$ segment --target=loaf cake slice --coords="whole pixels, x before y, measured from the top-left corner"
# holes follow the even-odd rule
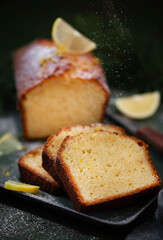
[[[57,47],[55,43],[51,40],[39,39],[24,47],[16,51],[14,55],[14,70],[16,83],[16,87],[18,95],[18,106],[20,110],[22,119],[24,135],[26,139],[32,139],[43,138],[57,132],[61,127],[70,126],[77,124],[89,124],[103,121],[105,111],[109,98],[110,94],[102,67],[97,58],[92,53],[79,54],[62,53]]]
[[[122,204],[126,204],[133,199],[159,191],[161,185],[161,181],[150,157],[147,145],[142,141],[136,138],[121,134],[112,133],[107,131],[98,131],[94,132],[82,133],[75,136],[67,136],[61,146],[56,162],[57,173],[66,191],[74,204],[75,208],[79,211],[84,211],[106,205],[114,206],[113,205],[119,206]]]
[[[52,194],[56,194],[59,192],[60,188],[59,184],[42,168],[42,153],[43,147],[39,147],[34,150],[30,151],[23,156],[19,159],[18,163],[20,174],[20,180],[25,183],[29,184],[38,185],[44,191]]]
[[[98,124],[84,125],[78,125],[71,127],[67,127],[63,128],[56,134],[51,135],[47,140],[44,146],[42,154],[42,165],[45,170],[55,179],[58,181],[59,181],[55,167],[55,163],[57,156],[59,150],[63,141],[68,135],[71,136],[77,135],[81,133],[82,132],[93,132],[96,130],[101,130],[99,129],[107,130],[112,132],[125,133],[125,131],[123,128],[113,125],[108,125],[97,123]]]

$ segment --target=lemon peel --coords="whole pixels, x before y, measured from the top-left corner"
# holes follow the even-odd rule
[[[5,182],[4,188],[15,191],[17,191],[31,193],[36,194],[39,189],[41,187],[32,185],[19,182],[9,180]]]

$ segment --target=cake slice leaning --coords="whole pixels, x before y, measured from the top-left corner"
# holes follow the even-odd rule
[[[20,174],[20,180],[25,183],[29,184],[38,185],[44,191],[52,194],[56,194],[58,193],[60,189],[60,185],[42,168],[42,151],[43,147],[39,147],[34,150],[32,150],[27,153],[19,159],[18,163]]]
[[[42,165],[45,170],[55,179],[58,181],[60,181],[57,175],[57,172],[55,168],[55,163],[57,156],[59,150],[63,141],[68,135],[71,136],[77,135],[81,133],[82,132],[92,132],[96,130],[101,130],[99,129],[107,130],[112,132],[125,133],[125,130],[122,128],[118,126],[112,125],[108,125],[97,123],[96,124],[86,125],[76,125],[71,127],[67,127],[63,128],[56,134],[51,135],[47,140],[44,146],[42,154]]]
[[[142,141],[136,138],[121,134],[113,133],[106,131],[97,131],[93,133],[82,133],[76,136],[67,136],[63,142],[60,149],[56,162],[57,173],[64,188],[74,204],[75,208],[79,211],[85,211],[98,208],[104,206],[121,206],[129,203],[141,196],[146,196],[158,192],[161,186],[161,182],[148,151],[148,146]]]

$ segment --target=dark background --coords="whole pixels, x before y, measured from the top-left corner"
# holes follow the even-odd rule
[[[162,5],[161,1],[143,0],[144,1],[124,0],[102,1],[84,0],[79,1],[71,0],[64,1],[58,0],[30,1],[17,1],[1,0],[0,3],[0,92],[0,114],[4,114],[10,108],[14,109],[16,105],[16,93],[12,68],[12,54],[14,50],[25,44],[39,37],[47,38],[51,38],[51,29],[53,22],[57,17],[61,17],[67,21],[81,32],[96,42],[98,47],[95,53],[102,61],[103,66],[107,76],[108,83],[111,89],[116,88],[133,93],[139,93],[149,91],[160,90],[163,95],[163,45],[162,16]]]

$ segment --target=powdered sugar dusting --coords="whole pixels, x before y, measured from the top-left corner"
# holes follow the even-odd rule
[[[19,97],[25,92],[31,88],[32,88],[40,83],[45,79],[53,75],[58,76],[67,70],[68,70],[70,64],[70,60],[69,59],[65,59],[60,55],[54,53],[58,50],[57,49],[54,44],[52,46],[48,46],[40,43],[38,41],[34,41],[36,42],[33,42],[27,46],[18,50],[15,55],[14,63],[15,73],[16,84],[18,92],[18,97]],[[54,55],[55,55],[55,57],[56,61],[49,61],[45,68],[40,64],[41,60],[44,59],[49,58]]]
[[[87,234],[80,232],[77,230],[65,225],[66,221],[63,219],[61,224],[58,223],[56,213],[53,218],[54,219],[50,219],[44,218],[37,214],[36,215],[32,213],[24,211],[25,210],[15,209],[14,207],[3,205],[0,204],[1,210],[1,216],[4,216],[3,222],[1,222],[0,233],[1,239],[28,239],[33,240],[37,239],[42,240],[46,239],[51,240],[56,239],[77,239],[82,240],[86,239],[93,240],[99,239],[99,237],[97,236],[92,236],[92,234]]]
[[[92,79],[96,80],[101,83],[104,88],[108,91],[108,88],[106,84],[106,80],[103,72],[101,67],[99,63],[97,63],[96,59],[93,55],[89,54],[73,55],[75,54],[57,54],[57,49],[55,45],[52,41],[44,40],[38,40],[25,47],[18,50],[15,55],[14,63],[16,83],[18,94],[18,99],[27,91],[38,85],[46,79],[53,76],[56,77],[63,75],[65,78],[66,76],[65,72],[68,73],[67,76],[68,78],[77,79],[83,79],[88,80]]]

